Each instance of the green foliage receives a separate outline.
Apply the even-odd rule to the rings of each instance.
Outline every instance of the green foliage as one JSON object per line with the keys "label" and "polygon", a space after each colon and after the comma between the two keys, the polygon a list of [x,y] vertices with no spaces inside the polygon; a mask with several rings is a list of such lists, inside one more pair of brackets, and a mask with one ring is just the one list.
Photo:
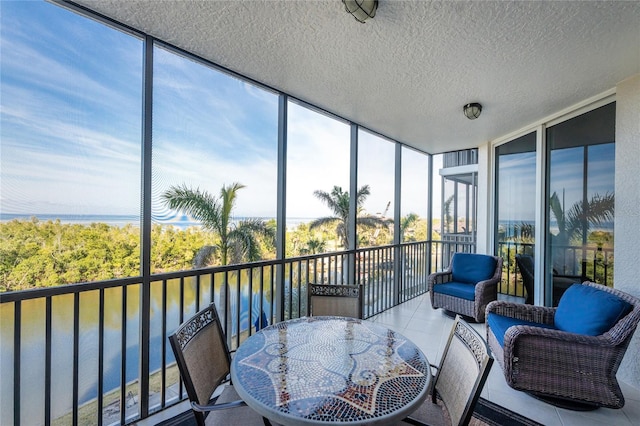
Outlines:
{"label": "green foliage", "polygon": [[[333,214],[333,216],[324,217],[314,220],[310,225],[311,230],[331,225],[335,225],[335,233],[338,239],[339,244],[344,248],[349,248],[348,232],[349,226],[349,214],[350,196],[348,191],[344,191],[338,186],[334,186],[331,192],[327,192],[319,190],[314,191],[314,196],[326,204]],[[370,194],[370,190],[369,185],[364,185],[357,191],[356,198],[357,213],[356,211],[358,235],[360,235],[367,230],[374,230],[379,227],[384,228],[388,227],[394,220],[381,218],[363,213],[363,206],[366,199]]]}
{"label": "green foliage", "polygon": [[[81,224],[68,224],[57,221],[41,221],[33,217],[31,220],[16,220],[0,223],[0,292],[22,290],[137,276],[141,276],[140,255],[141,232],[139,227],[130,224],[120,227],[103,223]],[[214,231],[197,227],[181,229],[172,226],[153,224],[151,231],[151,273],[159,273],[193,269],[196,256],[206,247],[216,247],[220,245],[220,236]],[[335,226],[322,226],[312,229],[309,224],[303,223],[286,233],[286,257],[293,257],[302,255],[323,253],[337,248]],[[276,220],[269,220],[258,226],[258,230],[266,229],[265,233],[255,232],[255,253],[260,252],[263,260],[276,258],[272,237],[275,233]],[[213,251],[209,264],[222,264],[219,251]],[[381,241],[388,237],[388,229],[383,228],[379,236]],[[415,234],[417,238],[426,238],[423,231]],[[365,232],[365,237],[368,242],[371,234]],[[245,229],[252,229],[250,222]],[[233,248],[237,254],[243,251]]]}
{"label": "green foliage", "polygon": [[[136,276],[140,276],[140,229],[130,224],[122,227],[99,223],[87,225],[77,224],[63,224],[59,220],[42,222],[35,218],[29,220],[15,220],[0,224],[0,291],[13,291]],[[154,224],[152,231],[151,270],[155,273],[166,271],[190,269],[193,258],[202,245],[213,239],[209,232],[195,228],[184,230]]]}

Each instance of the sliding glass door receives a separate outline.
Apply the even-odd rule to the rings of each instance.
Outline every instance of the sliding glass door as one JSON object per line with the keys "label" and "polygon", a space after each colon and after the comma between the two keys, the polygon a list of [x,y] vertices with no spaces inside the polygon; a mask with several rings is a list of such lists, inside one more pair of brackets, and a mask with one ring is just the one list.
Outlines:
{"label": "sliding glass door", "polygon": [[546,132],[547,150],[547,185],[546,192],[548,236],[545,249],[546,302],[556,306],[561,295],[572,283],[589,280],[613,286],[614,192],[615,122],[615,103],[611,103],[548,128]]}
{"label": "sliding glass door", "polygon": [[495,239],[498,253],[503,259],[503,276],[500,289],[501,293],[523,297],[529,302],[533,303],[533,281],[535,242],[536,146],[536,133],[532,132],[497,147],[495,151],[496,165],[496,218],[497,222]]}
{"label": "sliding glass door", "polygon": [[613,287],[614,255],[613,251],[614,231],[615,110],[615,102],[602,102],[600,107],[569,118],[560,118],[526,134],[495,147],[495,240],[496,252],[504,261],[502,284],[499,291],[504,294],[521,298],[527,303],[534,303],[535,288],[544,287],[543,298],[538,303],[556,307],[560,298],[571,284],[588,280]]}

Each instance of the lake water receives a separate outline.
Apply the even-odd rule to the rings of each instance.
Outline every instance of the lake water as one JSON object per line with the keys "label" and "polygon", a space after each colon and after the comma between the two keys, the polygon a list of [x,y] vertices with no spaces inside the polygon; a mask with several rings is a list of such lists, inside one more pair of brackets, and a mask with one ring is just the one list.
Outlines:
{"label": "lake water", "polygon": [[[123,361],[121,351],[124,330],[126,336],[125,375],[127,383],[138,379],[139,358],[140,286],[136,285],[127,290],[126,324],[123,328],[122,288],[106,289],[104,305],[104,393],[120,387]],[[21,384],[22,424],[36,425],[44,423],[45,331],[45,301],[41,299],[22,301],[21,312]],[[74,295],[65,295],[52,298],[52,327],[51,346],[52,360],[51,393],[52,419],[63,415],[72,409],[73,381],[73,323]],[[80,299],[79,362],[79,405],[96,398],[99,345],[99,291],[82,292]],[[13,304],[0,304],[0,424],[13,424],[13,357],[14,343],[13,334],[14,312]],[[162,343],[166,338],[162,332],[162,298],[161,285],[152,285],[151,295],[150,342],[150,372],[156,371],[162,367]],[[240,329],[245,330],[258,318],[261,295],[257,291],[250,295],[248,289],[248,277],[246,273],[241,276],[240,307]],[[180,322],[180,280],[173,280],[167,283],[167,333],[173,332]],[[190,317],[195,311],[195,286],[185,282],[184,289],[184,319]],[[200,293],[201,308],[211,299],[210,285],[202,280]],[[233,290],[230,294],[231,314],[234,319],[237,315],[238,303]],[[166,362],[171,364],[174,360],[170,346],[166,340]],[[271,306],[266,294],[262,301],[265,312],[270,312]],[[248,318],[249,298],[255,311],[252,318]],[[216,299],[220,292],[217,284]],[[216,300],[216,305],[221,306],[220,301]],[[231,333],[236,333],[235,326]]]}
{"label": "lake water", "polygon": [[[44,420],[45,334],[45,300],[29,300],[22,302],[21,367],[21,416],[23,424],[42,424]],[[64,414],[72,409],[73,369],[73,295],[55,296],[52,303],[52,378],[52,419]],[[92,291],[81,295],[79,346],[79,404],[97,398],[99,300],[98,291]],[[104,345],[104,387],[105,393],[120,386],[123,365],[121,350],[123,336],[122,317],[122,292],[120,288],[105,290]],[[0,304],[0,416],[0,424],[11,424],[13,420],[13,358],[14,342],[13,331],[14,315],[13,304]],[[139,286],[135,286],[127,292],[125,371],[126,383],[138,379],[139,349]],[[41,222],[59,220],[63,223],[78,224],[105,223],[112,226],[140,225],[140,215],[76,215],[44,214],[32,215],[0,213],[0,221],[29,220],[34,216]],[[152,372],[161,368],[162,356],[162,341],[167,338],[162,333],[162,296],[159,291],[152,290],[151,321],[150,368]],[[260,303],[260,294],[248,294],[248,277],[241,277],[240,327],[243,331],[258,318],[259,312],[253,312],[253,318],[248,319],[248,302],[250,297],[255,311]],[[179,285],[177,281],[168,285],[167,304],[167,330],[171,333],[179,324]],[[162,224],[175,226],[181,229],[200,225],[188,216],[163,217]],[[184,318],[188,318],[195,310],[195,291],[187,286],[184,297],[185,311]],[[310,223],[315,218],[287,218],[287,224],[290,230],[302,223]],[[210,300],[209,285],[202,285],[201,301]],[[167,341],[166,356],[168,362],[174,362],[173,354]],[[235,318],[238,303],[232,297],[231,310]],[[262,300],[265,311],[270,312],[269,300]],[[247,218],[235,217],[236,222]]]}

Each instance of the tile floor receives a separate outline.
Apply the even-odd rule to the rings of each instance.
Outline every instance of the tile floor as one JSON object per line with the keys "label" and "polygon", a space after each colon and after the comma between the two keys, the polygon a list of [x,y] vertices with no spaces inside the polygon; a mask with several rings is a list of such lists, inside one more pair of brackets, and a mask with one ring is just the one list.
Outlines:
{"label": "tile floor", "polygon": [[[482,393],[483,397],[505,407],[548,426],[594,426],[598,425],[609,426],[633,426],[640,425],[640,389],[636,389],[624,383],[621,383],[626,403],[623,409],[617,410],[602,408],[588,412],[577,412],[554,407],[507,386],[499,365],[494,363]],[[369,319],[393,329],[411,340],[421,348],[431,363],[437,364],[449,334],[454,319],[440,310],[431,309],[428,293],[409,301]],[[184,401],[138,423],[139,426],[155,425],[162,420],[170,418],[189,409],[188,401]],[[485,334],[485,324],[473,324],[483,337]],[[432,342],[439,342],[435,346]]]}
{"label": "tile floor", "polygon": [[[494,363],[482,393],[483,397],[548,426],[561,425],[561,426],[574,425],[586,426],[593,425],[621,426],[626,425],[640,425],[640,389],[636,389],[624,383],[621,383],[626,403],[623,409],[617,410],[602,408],[588,412],[578,412],[557,408],[536,399],[524,393],[511,389],[506,383],[499,365]],[[431,309],[428,293],[369,319],[395,330],[411,340],[421,348],[431,363],[437,364],[454,320],[441,310]],[[484,324],[473,324],[483,337],[486,333]],[[440,342],[436,346],[431,342]]]}

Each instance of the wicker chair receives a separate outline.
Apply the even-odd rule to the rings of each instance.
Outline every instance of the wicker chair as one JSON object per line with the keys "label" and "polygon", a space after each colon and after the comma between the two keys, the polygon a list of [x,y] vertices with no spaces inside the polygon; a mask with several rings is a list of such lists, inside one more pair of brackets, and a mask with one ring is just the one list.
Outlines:
{"label": "wicker chair", "polygon": [[515,256],[515,260],[521,275],[526,294],[525,304],[534,304],[534,258],[529,255],[524,255],[518,254]]}
{"label": "wicker chair", "polygon": [[497,299],[497,286],[500,281],[502,272],[502,258],[488,255],[465,253],[455,253],[447,270],[431,274],[428,278],[428,283],[432,308],[441,308],[464,316],[483,323],[485,319],[485,310],[488,303]]}
{"label": "wicker chair", "polygon": [[[244,426],[261,424],[270,425],[268,421],[248,407],[239,397],[231,385],[224,385],[230,372],[231,358],[214,304],[212,303],[180,326],[169,338],[180,374],[187,392],[196,421],[199,426],[210,425],[240,425]],[[216,397],[212,398],[213,393],[222,385],[222,392]],[[233,413],[226,411],[233,408]]]}
{"label": "wicker chair", "polygon": [[[490,303],[487,308],[487,340],[494,356],[502,368],[506,381],[512,388],[523,391],[555,405],[570,409],[585,410],[601,407],[620,408],[624,406],[624,398],[616,378],[616,373],[640,319],[640,299],[620,291],[596,283],[586,282],[582,284],[612,294],[630,305],[630,312],[624,315],[607,331],[598,335],[577,334],[556,328],[556,314],[559,308],[537,306],[498,301]],[[491,328],[495,320],[501,318],[521,324]],[[586,310],[585,306],[575,306],[580,311]]]}
{"label": "wicker chair", "polygon": [[467,425],[471,419],[475,406],[491,368],[493,360],[486,342],[474,329],[458,315],[454,323],[439,366],[433,379],[431,394],[423,404],[410,416],[403,421],[415,425]]}
{"label": "wicker chair", "polygon": [[308,286],[308,316],[339,316],[352,317],[362,319],[362,295],[361,286],[357,285],[336,285],[314,284],[310,283]]}
{"label": "wicker chair", "polygon": [[[522,278],[523,284],[527,293],[525,303],[528,304],[534,304],[534,256],[523,254],[516,254],[515,259]],[[592,280],[586,275],[584,266],[582,275],[560,275],[554,270],[552,277],[553,285],[552,300],[553,306],[557,306],[564,291],[573,284]]]}

